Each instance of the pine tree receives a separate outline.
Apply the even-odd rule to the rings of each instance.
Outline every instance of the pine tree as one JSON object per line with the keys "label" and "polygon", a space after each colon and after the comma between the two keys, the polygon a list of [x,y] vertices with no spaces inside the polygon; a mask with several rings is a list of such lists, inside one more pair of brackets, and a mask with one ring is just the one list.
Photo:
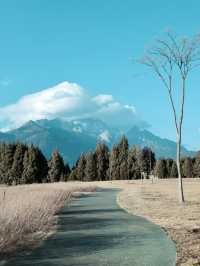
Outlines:
{"label": "pine tree", "polygon": [[170,178],[171,177],[171,173],[172,167],[174,160],[169,158],[167,160],[166,158],[166,163],[167,177]]}
{"label": "pine tree", "polygon": [[147,179],[149,175],[154,168],[155,164],[155,155],[150,148],[146,147],[144,147],[141,151],[139,155],[139,163],[141,172],[142,172],[146,175]]}
{"label": "pine tree", "polygon": [[65,169],[64,180],[62,181],[68,181],[71,171],[70,167],[68,163],[65,164]]}
{"label": "pine tree", "polygon": [[0,146],[0,182],[5,183],[9,185],[13,184],[26,183],[41,182],[44,177],[46,176],[47,172],[47,164],[46,159],[40,150],[32,145],[29,147],[26,145],[20,143],[14,144],[9,144],[1,143]]}
{"label": "pine tree", "polygon": [[193,176],[193,162],[192,158],[188,157],[184,158],[182,166],[182,173],[185,178],[192,178]]}
{"label": "pine tree", "polygon": [[5,180],[4,175],[5,171],[4,170],[4,163],[5,153],[6,145],[5,143],[1,143],[0,146],[0,182],[1,184],[5,184]]}
{"label": "pine tree", "polygon": [[134,146],[129,150],[128,159],[128,179],[139,179],[141,178],[141,174],[139,165],[138,156],[140,152],[140,149],[138,147]]}
{"label": "pine tree", "polygon": [[26,184],[28,170],[29,164],[29,154],[28,149],[27,149],[24,154],[23,163],[23,170],[22,175],[20,179],[20,184]]}
{"label": "pine tree", "polygon": [[24,155],[23,164],[23,171],[22,176],[21,183],[31,184],[32,183],[37,183],[46,182],[47,170],[47,163],[46,159],[40,150],[32,145],[31,145],[25,153]]}
{"label": "pine tree", "polygon": [[77,181],[78,180],[77,171],[76,167],[73,167],[68,178],[69,181]]}
{"label": "pine tree", "polygon": [[2,167],[3,179],[4,180],[3,183],[10,185],[12,184],[11,171],[12,166],[14,157],[15,149],[16,149],[16,145],[14,144],[6,144],[5,147],[4,151],[4,155],[2,163]]}
{"label": "pine tree", "polygon": [[166,160],[165,159],[160,159],[156,161],[155,171],[155,175],[159,178],[162,179],[167,177],[167,176]]}
{"label": "pine tree", "polygon": [[123,135],[118,145],[119,153],[119,159],[118,157],[120,170],[119,173],[119,178],[122,180],[128,179],[128,153],[129,147],[127,138]]}
{"label": "pine tree", "polygon": [[43,154],[39,148],[35,148],[35,150],[37,161],[37,165],[38,171],[36,179],[36,182],[40,183],[44,183],[47,182],[48,168],[48,164],[46,158]]}
{"label": "pine tree", "polygon": [[36,178],[38,173],[37,164],[37,159],[34,147],[31,145],[25,153],[23,163],[23,169],[22,178],[21,182],[24,184],[29,184],[34,183],[36,182]]}
{"label": "pine tree", "polygon": [[48,180],[51,182],[56,182],[60,181],[62,177],[65,173],[65,167],[63,159],[57,150],[55,151],[54,151],[50,160],[48,164],[49,169],[48,172]]}
{"label": "pine tree", "polygon": [[198,177],[199,179],[200,175],[200,151],[198,152],[197,153],[197,154],[195,158],[194,167],[194,171],[193,169],[195,177]]}
{"label": "pine tree", "polygon": [[109,150],[107,146],[103,143],[98,143],[96,149],[95,153],[96,155],[97,171],[97,175],[96,179],[99,181],[103,180],[108,180],[108,176],[109,160]]}
{"label": "pine tree", "polygon": [[78,161],[77,160],[76,173],[78,180],[83,181],[84,181],[85,177],[85,171],[86,163],[86,159],[84,154],[81,154],[81,155]]}
{"label": "pine tree", "polygon": [[177,178],[178,176],[178,174],[177,165],[175,161],[173,161],[171,169],[170,176],[172,178]]}
{"label": "pine tree", "polygon": [[84,180],[87,181],[92,181],[96,180],[97,173],[96,168],[96,158],[95,154],[96,153],[90,152],[86,154],[86,159],[85,172],[85,176]]}
{"label": "pine tree", "polygon": [[120,179],[120,170],[119,155],[119,151],[118,146],[114,145],[111,152],[110,156],[109,165],[109,176],[110,180],[116,180]]}
{"label": "pine tree", "polygon": [[20,184],[20,181],[22,177],[23,171],[23,161],[25,152],[27,149],[28,148],[24,145],[20,143],[17,143],[16,148],[14,155],[14,157],[12,167],[10,171],[10,179],[11,179],[13,184],[18,185],[16,184]]}

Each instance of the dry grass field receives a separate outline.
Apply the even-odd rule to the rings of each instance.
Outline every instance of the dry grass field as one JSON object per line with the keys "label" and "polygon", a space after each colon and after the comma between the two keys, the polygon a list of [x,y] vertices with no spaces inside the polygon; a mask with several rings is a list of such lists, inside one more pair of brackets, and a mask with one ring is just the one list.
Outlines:
{"label": "dry grass field", "polygon": [[152,184],[150,180],[124,181],[90,182],[86,183],[76,182],[33,185],[10,187],[0,187],[0,245],[1,255],[7,254],[14,251],[18,248],[28,247],[32,247],[50,234],[56,229],[57,213],[72,197],[80,193],[85,193],[95,191],[96,187],[111,188],[120,188],[121,190],[117,199],[119,205],[130,213],[144,217],[161,226],[176,243],[177,251],[177,265],[187,266],[200,265],[200,179],[184,179],[184,186],[186,202],[183,206],[178,203],[177,188],[177,180],[172,179],[166,180],[157,180]]}
{"label": "dry grass field", "polygon": [[43,239],[53,232],[55,230],[57,218],[56,214],[66,203],[70,201],[71,197],[80,193],[85,193],[94,191],[95,189],[94,185],[78,182],[71,183],[64,183],[42,184],[27,185],[11,187],[0,187],[0,256],[2,257],[9,254],[17,249],[27,247],[31,247],[37,244],[39,240]]}
{"label": "dry grass field", "polygon": [[144,217],[159,225],[166,230],[171,238],[175,241],[177,249],[177,265],[187,266],[200,265],[200,179],[184,179],[185,200],[186,199],[185,204],[181,206],[178,202],[177,189],[177,180],[173,179],[169,179],[167,180],[157,180],[152,184],[150,180],[145,180],[142,184],[141,180],[135,181],[121,181],[102,183],[101,186],[106,187],[118,187],[123,189],[118,195],[118,204],[129,212],[136,215]]}

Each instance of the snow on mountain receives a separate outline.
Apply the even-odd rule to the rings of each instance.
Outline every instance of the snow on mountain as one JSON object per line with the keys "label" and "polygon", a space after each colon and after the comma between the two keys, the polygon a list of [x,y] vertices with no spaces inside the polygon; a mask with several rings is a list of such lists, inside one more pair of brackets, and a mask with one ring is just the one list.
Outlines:
{"label": "snow on mountain", "polygon": [[110,143],[111,139],[111,136],[108,130],[106,130],[102,132],[98,137],[99,140],[107,143]]}
{"label": "snow on mountain", "polygon": [[[133,145],[138,145],[142,147],[147,146],[154,150],[157,157],[170,157],[174,158],[176,153],[176,143],[170,140],[161,138],[148,131],[135,126],[126,132],[121,132],[121,130],[117,128],[112,128],[104,122],[98,119],[90,118],[85,119],[73,120],[69,121],[61,119],[57,119],[49,120],[45,119],[34,121],[29,121],[17,129],[4,133],[0,133],[0,141],[4,141],[8,142],[19,141],[26,143],[31,143],[41,148],[45,155],[49,158],[54,149],[59,149],[65,161],[66,161],[72,164],[76,161],[82,152],[86,152],[95,148],[97,142],[102,141],[106,143],[111,148],[113,144],[119,141],[121,135],[125,133],[131,147]],[[182,153],[185,155],[194,155],[194,153],[187,150],[186,148],[182,147]]]}

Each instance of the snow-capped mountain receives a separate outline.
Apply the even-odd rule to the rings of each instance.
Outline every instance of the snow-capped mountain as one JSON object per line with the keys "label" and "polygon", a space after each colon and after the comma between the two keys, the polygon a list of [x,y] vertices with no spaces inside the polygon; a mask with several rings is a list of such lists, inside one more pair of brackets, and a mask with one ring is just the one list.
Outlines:
{"label": "snow-capped mountain", "polygon": [[47,120],[45,119],[36,121],[38,125],[40,125],[46,128],[53,128],[51,127],[57,128],[61,128],[65,130],[73,132],[78,135],[84,134],[94,138],[97,140],[112,144],[117,138],[119,134],[119,130],[118,129],[109,127],[107,124],[102,121],[98,119],[90,118],[86,118],[88,119],[83,119],[67,120],[61,119]]}
{"label": "snow-capped mountain", "polygon": [[[112,128],[108,125],[99,119],[88,118],[86,119],[79,119],[68,121],[61,119],[46,120],[48,119],[33,121],[29,121],[17,129],[4,133],[0,133],[0,141],[10,142],[17,141],[34,144],[40,147],[48,159],[54,149],[58,149],[61,153],[65,161],[69,162],[71,165],[75,162],[82,152],[87,152],[87,151],[95,148],[97,142],[102,141],[106,143],[111,148],[113,144],[117,142],[122,134],[119,128]],[[161,138],[148,131],[135,126],[126,132],[124,132],[128,139],[130,145],[138,145],[142,147],[147,146],[151,147],[155,152],[157,157],[175,157],[176,151],[176,143],[170,140]],[[183,147],[181,152],[185,155],[192,155],[194,154]]]}

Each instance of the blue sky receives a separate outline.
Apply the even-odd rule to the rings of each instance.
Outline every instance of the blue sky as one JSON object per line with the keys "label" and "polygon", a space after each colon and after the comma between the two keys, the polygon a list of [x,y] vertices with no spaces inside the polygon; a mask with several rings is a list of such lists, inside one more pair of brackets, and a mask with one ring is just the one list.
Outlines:
{"label": "blue sky", "polygon": [[[148,69],[132,63],[131,58],[140,57],[147,45],[167,28],[173,29],[179,35],[190,36],[200,32],[200,23],[199,16],[200,4],[198,0],[188,1],[184,0],[164,1],[155,0],[151,1],[142,0],[138,1],[128,0],[124,1],[116,0],[87,0],[83,1],[79,0],[29,0],[7,0],[0,3],[0,83],[1,95],[0,108],[14,103],[24,95],[41,91],[64,81],[75,82],[85,89],[91,95],[95,96],[99,94],[111,94],[118,101],[124,105],[133,105],[140,117],[151,125],[151,131],[163,137],[175,139],[175,133],[172,120],[172,116],[167,97],[167,93],[158,79]],[[200,148],[199,118],[199,106],[200,92],[199,88],[200,80],[199,69],[191,75],[188,85],[183,141],[188,147],[196,149]]]}

